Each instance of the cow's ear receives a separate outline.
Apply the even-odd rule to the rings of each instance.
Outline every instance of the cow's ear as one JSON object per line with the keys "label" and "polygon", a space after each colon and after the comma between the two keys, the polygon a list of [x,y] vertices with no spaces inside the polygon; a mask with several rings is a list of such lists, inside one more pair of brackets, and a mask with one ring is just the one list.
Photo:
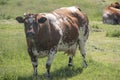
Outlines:
{"label": "cow's ear", "polygon": [[119,5],[118,1],[117,3],[116,1],[115,4]]}
{"label": "cow's ear", "polygon": [[24,23],[24,21],[23,17],[16,17],[16,20],[20,23]]}
{"label": "cow's ear", "polygon": [[38,19],[39,24],[40,23],[44,23],[47,19],[46,17],[40,17],[42,18]]}

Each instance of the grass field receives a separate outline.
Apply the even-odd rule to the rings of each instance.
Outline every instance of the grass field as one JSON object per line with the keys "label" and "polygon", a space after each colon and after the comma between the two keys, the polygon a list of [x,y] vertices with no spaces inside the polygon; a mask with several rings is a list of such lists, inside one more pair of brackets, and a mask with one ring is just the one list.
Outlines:
{"label": "grass field", "polygon": [[22,17],[23,13],[27,12],[36,13],[44,12],[48,12],[55,9],[62,7],[69,6],[80,6],[80,7],[83,11],[87,13],[91,21],[92,20],[101,20],[101,15],[103,10],[105,6],[113,2],[120,1],[118,0],[64,0],[66,1],[60,0],[35,0],[37,1],[29,0],[30,1],[24,0],[0,0],[0,19],[12,19],[10,18],[14,19],[16,16],[20,15],[19,16],[21,15]]}
{"label": "grass field", "polygon": [[[120,25],[111,25],[103,24],[101,20],[102,10],[106,5],[112,2],[118,1],[120,0],[105,0],[106,2],[101,1],[103,0],[64,0],[66,1],[60,0],[39,0],[40,2],[35,1],[31,0],[27,2],[28,1],[22,0],[0,0],[0,52],[0,80],[32,80],[33,70],[29,56],[27,52],[27,49],[23,25],[17,23],[14,19],[15,17],[23,14],[23,13],[27,11],[36,13],[41,12],[47,12],[56,8],[64,6],[80,5],[81,9],[85,12],[86,12],[89,18],[90,22],[90,35],[86,45],[87,56],[86,57],[88,63],[88,67],[83,69],[82,66],[82,58],[79,51],[77,49],[76,55],[74,58],[74,66],[70,68],[67,66],[68,60],[68,56],[63,53],[64,52],[59,52],[57,53],[51,68],[51,75],[50,79],[45,78],[45,73],[46,69],[45,68],[46,58],[39,59],[38,73],[39,77],[40,80],[120,80]],[[36,8],[37,5],[41,6],[43,7]],[[33,5],[29,4],[33,2]],[[117,33],[117,36],[113,36],[116,35]],[[13,11],[10,10],[13,9]],[[97,4],[92,4],[95,3]]]}

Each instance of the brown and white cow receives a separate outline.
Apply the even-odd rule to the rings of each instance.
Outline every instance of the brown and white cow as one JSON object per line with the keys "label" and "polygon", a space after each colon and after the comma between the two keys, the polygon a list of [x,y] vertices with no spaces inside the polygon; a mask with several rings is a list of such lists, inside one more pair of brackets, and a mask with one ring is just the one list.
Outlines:
{"label": "brown and white cow", "polygon": [[58,9],[50,13],[29,14],[25,14],[24,17],[16,17],[16,20],[20,23],[24,23],[25,29],[26,38],[28,47],[28,52],[31,58],[32,63],[34,70],[34,76],[37,77],[37,71],[38,61],[38,57],[41,57],[48,56],[48,59],[46,63],[46,67],[47,71],[46,72],[46,76],[49,77],[50,75],[50,68],[54,58],[54,54],[55,55],[57,51],[64,51],[69,54],[69,61],[68,66],[72,66],[72,60],[78,46],[83,58],[83,66],[86,67],[87,67],[87,64],[85,58],[86,53],[85,50],[85,43],[88,38],[89,32],[88,23],[88,19],[86,15],[82,12],[81,12],[79,8],[72,6],[74,7],[66,7]]}
{"label": "brown and white cow", "polygon": [[103,23],[112,24],[120,24],[120,3],[116,2],[106,7],[103,13]]}

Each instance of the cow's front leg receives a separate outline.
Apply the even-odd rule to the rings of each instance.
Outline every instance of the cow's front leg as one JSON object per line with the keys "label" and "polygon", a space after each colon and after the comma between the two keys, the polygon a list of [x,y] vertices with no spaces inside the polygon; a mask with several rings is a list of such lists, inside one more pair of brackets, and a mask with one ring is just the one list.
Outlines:
{"label": "cow's front leg", "polygon": [[38,62],[38,58],[35,56],[33,57],[31,58],[33,59],[31,59],[34,71],[34,72],[33,76],[36,80],[38,76],[37,71]]}
{"label": "cow's front leg", "polygon": [[48,55],[48,58],[46,64],[46,77],[50,77],[50,71],[51,65],[53,61],[54,57],[56,53],[56,49],[51,49]]}
{"label": "cow's front leg", "polygon": [[73,66],[73,55],[69,55],[68,67],[69,66]]}
{"label": "cow's front leg", "polygon": [[37,72],[38,61],[38,57],[36,55],[35,57],[31,49],[28,49],[28,52],[30,56],[33,67],[34,71],[33,78],[36,79],[37,79],[37,75],[38,77]]}

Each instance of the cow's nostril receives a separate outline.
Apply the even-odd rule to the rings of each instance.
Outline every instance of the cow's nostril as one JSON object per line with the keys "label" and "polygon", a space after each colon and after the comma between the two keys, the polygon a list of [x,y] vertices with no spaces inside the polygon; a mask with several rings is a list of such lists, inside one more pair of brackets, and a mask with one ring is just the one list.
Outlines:
{"label": "cow's nostril", "polygon": [[26,33],[26,36],[30,38],[34,37],[35,34],[31,32],[27,32],[29,33]]}

